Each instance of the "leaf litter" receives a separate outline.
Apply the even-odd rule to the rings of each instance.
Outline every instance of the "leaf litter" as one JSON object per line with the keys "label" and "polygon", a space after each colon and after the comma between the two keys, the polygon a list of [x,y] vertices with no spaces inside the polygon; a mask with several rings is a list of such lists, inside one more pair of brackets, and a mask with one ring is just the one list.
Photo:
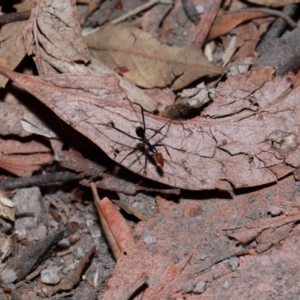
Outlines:
{"label": "leaf litter", "polygon": [[[197,26],[180,17],[181,3],[176,1],[176,18],[173,10],[164,21],[160,39],[152,39],[148,34],[133,26],[108,25],[101,28],[93,37],[106,30],[106,36],[111,37],[119,48],[115,51],[114,46],[100,47],[111,58],[110,69],[89,55],[82,37],[74,3],[65,3],[37,1],[27,24],[24,39],[28,55],[33,55],[40,77],[11,72],[4,68],[0,71],[35,96],[60,118],[55,120],[63,130],[54,133],[38,120],[25,118],[20,103],[14,104],[17,114],[13,115],[11,107],[7,110],[17,123],[16,128],[3,126],[2,133],[5,137],[1,155],[4,163],[12,159],[13,168],[6,170],[19,176],[30,176],[39,170],[55,159],[64,167],[81,173],[77,179],[87,177],[80,182],[87,187],[95,178],[102,198],[109,194],[115,204],[116,193],[121,200],[145,209],[145,204],[136,200],[147,193],[168,195],[169,201],[156,196],[157,210],[151,218],[130,228],[108,199],[101,200],[100,219],[107,218],[103,230],[114,249],[120,248],[115,269],[102,299],[128,299],[139,287],[144,292],[136,297],[141,299],[182,299],[186,293],[190,299],[217,299],[220,295],[239,298],[252,292],[254,297],[260,298],[271,292],[276,293],[279,284],[284,295],[289,295],[290,291],[281,279],[291,274],[291,270],[295,268],[299,213],[299,186],[290,175],[294,170],[297,179],[298,157],[297,78],[290,74],[275,77],[273,69],[269,67],[222,78],[213,96],[211,88],[206,101],[206,106],[198,117],[187,120],[169,120],[145,112],[147,140],[155,134],[151,145],[157,144],[164,161],[164,166],[150,156],[145,167],[145,151],[132,136],[136,136],[136,129],[143,125],[140,107],[133,102],[138,101],[152,113],[157,107],[161,112],[160,101],[149,96],[154,90],[144,91],[127,82],[127,79],[142,87],[173,87],[169,102],[179,93],[175,90],[185,88],[204,75],[215,74],[220,70],[206,60],[200,50],[193,46],[196,55],[191,55],[189,41],[194,40],[195,46],[204,43],[220,7],[229,8],[217,1],[208,5]],[[98,296],[90,284],[97,288],[106,280],[105,269],[112,271],[114,263],[108,253],[95,218],[95,206],[84,200],[82,189],[75,184],[76,188],[69,194],[59,191],[43,199],[50,217],[43,215],[38,201],[41,197],[38,189],[19,189],[15,199],[17,210],[21,208],[19,198],[21,194],[30,194],[29,198],[22,198],[24,203],[34,201],[17,221],[16,227],[25,246],[32,241],[45,239],[47,228],[67,225],[74,235],[58,243],[67,250],[60,253],[69,267],[60,283],[50,286],[41,271],[45,266],[41,265],[27,280],[31,280],[41,272],[41,279],[38,283],[39,297],[44,298],[61,291],[67,291],[64,296],[73,297],[72,290],[80,281],[80,275],[89,258],[92,262],[87,273],[87,284],[80,282],[75,295],[91,295],[92,300]],[[255,61],[254,50],[271,19],[267,18],[251,21],[247,25],[230,24],[231,34],[237,35],[236,42],[228,61],[234,62],[248,54]],[[223,25],[218,27],[214,34],[223,38],[205,44],[206,51],[216,58],[219,46],[226,49],[231,36],[224,37]],[[177,29],[187,32],[180,37],[181,48],[160,44],[164,40],[170,43]],[[90,148],[90,152],[76,152],[71,143],[76,131],[82,133],[77,138],[79,149]],[[34,292],[35,286],[28,291],[24,286],[12,291],[13,297]],[[154,44],[162,52],[157,60],[151,53]],[[123,27],[129,38],[120,44],[120,34]],[[261,16],[250,12],[241,16],[245,20]],[[187,67],[184,57],[192,58],[195,69]],[[267,278],[256,272],[258,265],[263,265]],[[125,211],[141,216],[139,212],[123,204]],[[8,257],[6,238],[4,234],[2,252]],[[293,275],[294,291],[298,294],[298,277]],[[168,53],[184,53],[179,59],[169,58]],[[135,174],[129,174],[112,162],[120,163]],[[15,210],[7,208],[11,212],[2,214],[14,220]],[[127,46],[133,34],[137,43],[131,48]],[[249,288],[246,282],[257,281],[255,290]],[[20,24],[17,28],[18,43],[22,42]],[[235,190],[229,193],[198,190]],[[96,152],[85,136],[99,147]],[[112,160],[107,164],[101,150]],[[62,137],[69,138],[69,146],[62,142]],[[156,182],[167,184],[163,189],[156,186]],[[150,187],[141,178],[152,179]],[[50,158],[39,160],[36,155],[45,155]],[[72,271],[74,259],[80,264]],[[195,191],[179,193],[179,188]],[[92,257],[96,243],[98,247],[96,256]],[[36,168],[26,168],[32,161]],[[12,121],[5,112],[2,117]],[[91,152],[100,159],[90,158]],[[4,229],[12,227],[3,222]],[[21,61],[22,55],[16,57],[16,61]],[[71,74],[58,75],[58,71]],[[143,55],[136,55],[137,48]],[[268,187],[256,187],[273,183]],[[35,207],[36,211],[32,213],[30,207]],[[166,15],[165,8],[160,15]],[[32,133],[42,136],[38,139]]]}

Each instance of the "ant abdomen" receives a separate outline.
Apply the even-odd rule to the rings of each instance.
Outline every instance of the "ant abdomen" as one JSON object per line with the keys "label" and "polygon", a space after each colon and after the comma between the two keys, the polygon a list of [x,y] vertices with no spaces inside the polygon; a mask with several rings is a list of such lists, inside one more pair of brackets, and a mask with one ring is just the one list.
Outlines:
{"label": "ant abdomen", "polygon": [[158,164],[162,167],[164,166],[164,159],[162,154],[157,152],[158,153],[155,153],[156,160]]}

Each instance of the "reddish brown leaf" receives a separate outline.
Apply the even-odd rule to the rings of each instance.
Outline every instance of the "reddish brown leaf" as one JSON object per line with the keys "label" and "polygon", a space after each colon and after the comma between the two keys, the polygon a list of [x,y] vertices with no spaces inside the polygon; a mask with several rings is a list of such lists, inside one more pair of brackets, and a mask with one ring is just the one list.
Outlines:
{"label": "reddish brown leaf", "polygon": [[[293,192],[295,188],[293,177],[289,176],[276,185],[245,194],[241,194],[232,199],[212,198],[200,202],[189,199],[176,204],[157,197],[158,211],[154,217],[145,222],[141,222],[134,228],[134,239],[136,246],[118,261],[112,277],[108,282],[104,299],[120,299],[138,278],[146,271],[149,278],[148,285],[139,295],[143,295],[142,299],[150,300],[173,299],[182,299],[184,292],[182,287],[187,281],[197,282],[202,281],[207,284],[202,299],[222,299],[221,295],[225,290],[228,299],[229,289],[235,296],[234,300],[247,298],[250,292],[256,295],[269,292],[270,287],[274,288],[283,282],[276,275],[283,270],[289,278],[294,273],[294,269],[290,267],[294,262],[298,244],[299,226],[295,225],[299,217],[299,207],[298,200],[294,196],[300,191]],[[245,240],[245,244],[235,246],[232,239],[225,238],[237,227],[240,232],[253,229],[252,239],[256,237],[258,244],[248,244],[251,239]],[[260,287],[260,292],[245,286],[244,279],[250,280],[249,272],[261,283],[261,272],[267,272],[271,275],[267,285],[257,283]],[[234,256],[242,251],[255,254],[250,248],[257,245],[256,251],[263,251],[276,244],[267,255],[241,257],[240,259]],[[270,210],[269,202],[281,208],[281,216],[273,218],[269,214]],[[283,283],[284,293],[288,295],[290,291],[289,285]],[[189,298],[194,299],[201,299],[199,295],[193,294],[191,290]],[[277,262],[284,261],[284,264],[274,264],[273,259]],[[215,289],[219,293],[217,298],[214,293]],[[241,283],[245,288],[239,289]],[[236,261],[234,266],[231,259]],[[292,211],[297,211],[292,216]],[[252,220],[251,226],[248,220]]]}
{"label": "reddish brown leaf", "polygon": [[111,247],[113,252],[116,259],[117,260],[130,251],[135,247],[133,240],[133,233],[131,228],[123,217],[110,200],[106,197],[101,200],[99,199],[95,185],[92,182],[91,187],[98,212],[101,223],[107,239]]}
{"label": "reddish brown leaf", "polygon": [[0,167],[18,176],[23,177],[31,176],[33,172],[39,169],[40,169],[41,165],[48,164],[52,162],[53,158],[51,154],[32,154],[30,155],[1,155],[0,158]]}
{"label": "reddish brown leaf", "polygon": [[212,40],[216,38],[217,37],[224,35],[228,33],[234,28],[240,24],[248,20],[250,20],[256,18],[260,18],[266,16],[266,14],[259,12],[233,12],[235,13],[231,13],[218,16],[215,20],[211,28],[209,33],[208,40]]}
{"label": "reddish brown leaf", "polygon": [[83,157],[80,152],[74,151],[60,151],[57,153],[57,157],[60,163],[60,166],[73,170],[77,172],[84,172],[86,175],[91,176],[101,176],[105,168],[97,163]]}
{"label": "reddish brown leaf", "polygon": [[50,152],[51,150],[39,142],[33,141],[25,143],[22,143],[13,139],[7,140],[0,139],[0,152],[3,154],[16,154],[35,153]]}
{"label": "reddish brown leaf", "polygon": [[[135,129],[142,124],[140,108],[129,104],[119,87],[117,78],[113,74],[68,75],[36,77],[18,74],[1,67],[1,73],[11,78],[22,87],[40,99],[62,119],[93,141],[110,157],[136,173],[154,180],[176,187],[194,190],[207,189],[221,189],[230,190],[233,186],[237,188],[260,185],[276,181],[281,176],[292,172],[300,163],[298,156],[300,152],[297,140],[292,146],[289,139],[273,140],[274,132],[280,132],[287,136],[298,136],[297,115],[299,110],[296,99],[299,86],[283,97],[291,87],[292,76],[272,78],[272,72],[267,68],[235,76],[224,83],[215,102],[205,110],[205,118],[199,117],[189,121],[178,122],[173,121],[166,124],[167,120],[145,113],[148,138],[164,125],[166,126],[150,142],[163,144],[157,148],[164,158],[164,168],[149,159],[145,169],[145,158],[143,152],[135,151],[138,141],[113,128],[110,124],[130,135],[136,136]],[[285,164],[284,172],[273,172],[272,167]],[[212,119],[218,117],[217,121]]]}

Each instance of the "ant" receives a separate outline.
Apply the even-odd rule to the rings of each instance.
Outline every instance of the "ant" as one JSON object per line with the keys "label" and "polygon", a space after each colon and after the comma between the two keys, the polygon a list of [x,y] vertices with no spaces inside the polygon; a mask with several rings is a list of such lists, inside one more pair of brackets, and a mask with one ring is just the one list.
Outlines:
{"label": "ant", "polygon": [[[144,114],[144,110],[142,106],[137,105],[141,107],[142,118],[143,122],[143,127],[137,127],[136,130],[136,135],[138,136],[133,136],[116,127],[115,126],[113,122],[109,124],[116,130],[131,138],[140,141],[143,145],[147,146],[145,148],[145,169],[146,171],[147,159],[147,150],[153,154],[154,154],[156,160],[158,164],[162,167],[164,166],[164,158],[162,154],[163,153],[158,152],[156,148],[158,146],[165,146],[161,144],[151,144],[150,140],[156,136],[167,124],[171,122],[171,119],[167,122],[149,138],[146,137],[146,126]],[[126,156],[123,160],[129,155],[136,151],[138,149],[136,148]],[[166,147],[167,154],[168,153],[169,155],[169,153]]]}

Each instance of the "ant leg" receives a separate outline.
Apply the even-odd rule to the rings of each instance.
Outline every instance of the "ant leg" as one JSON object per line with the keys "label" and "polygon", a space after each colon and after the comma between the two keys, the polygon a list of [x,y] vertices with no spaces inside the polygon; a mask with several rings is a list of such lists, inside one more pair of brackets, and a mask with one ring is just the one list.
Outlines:
{"label": "ant leg", "polygon": [[156,132],[148,139],[149,141],[153,138],[159,133],[160,133],[163,128],[168,124],[172,122],[172,120],[170,120],[166,122],[160,129],[156,130]]}
{"label": "ant leg", "polygon": [[164,147],[167,153],[171,160],[171,158],[170,154],[167,148],[164,144],[155,144],[152,146],[157,147],[157,146],[160,147],[160,146]]}
{"label": "ant leg", "polygon": [[99,123],[87,122],[95,128],[98,129],[93,125],[98,125],[110,127],[116,130],[129,137],[137,140],[142,141],[141,138],[133,136],[123,131],[115,126],[113,122],[108,123],[108,124]]}
{"label": "ant leg", "polygon": [[[131,151],[119,162],[117,163],[122,164],[123,161],[129,156],[134,153],[138,150],[138,147],[135,148]],[[137,159],[140,160],[140,158],[137,154]]]}
{"label": "ant leg", "polygon": [[116,130],[131,138],[138,140],[142,142],[142,139],[138,137],[133,136],[127,133],[116,127],[115,126],[112,121],[111,123],[107,124],[104,125],[106,126],[110,126]]}
{"label": "ant leg", "polygon": [[[155,133],[147,140],[149,141],[159,133],[168,123],[172,122],[172,120],[170,120],[164,124],[161,128],[155,131]],[[144,114],[144,110],[142,106],[138,104],[137,105],[141,107],[142,119],[143,121],[144,135],[145,136],[146,127]]]}

